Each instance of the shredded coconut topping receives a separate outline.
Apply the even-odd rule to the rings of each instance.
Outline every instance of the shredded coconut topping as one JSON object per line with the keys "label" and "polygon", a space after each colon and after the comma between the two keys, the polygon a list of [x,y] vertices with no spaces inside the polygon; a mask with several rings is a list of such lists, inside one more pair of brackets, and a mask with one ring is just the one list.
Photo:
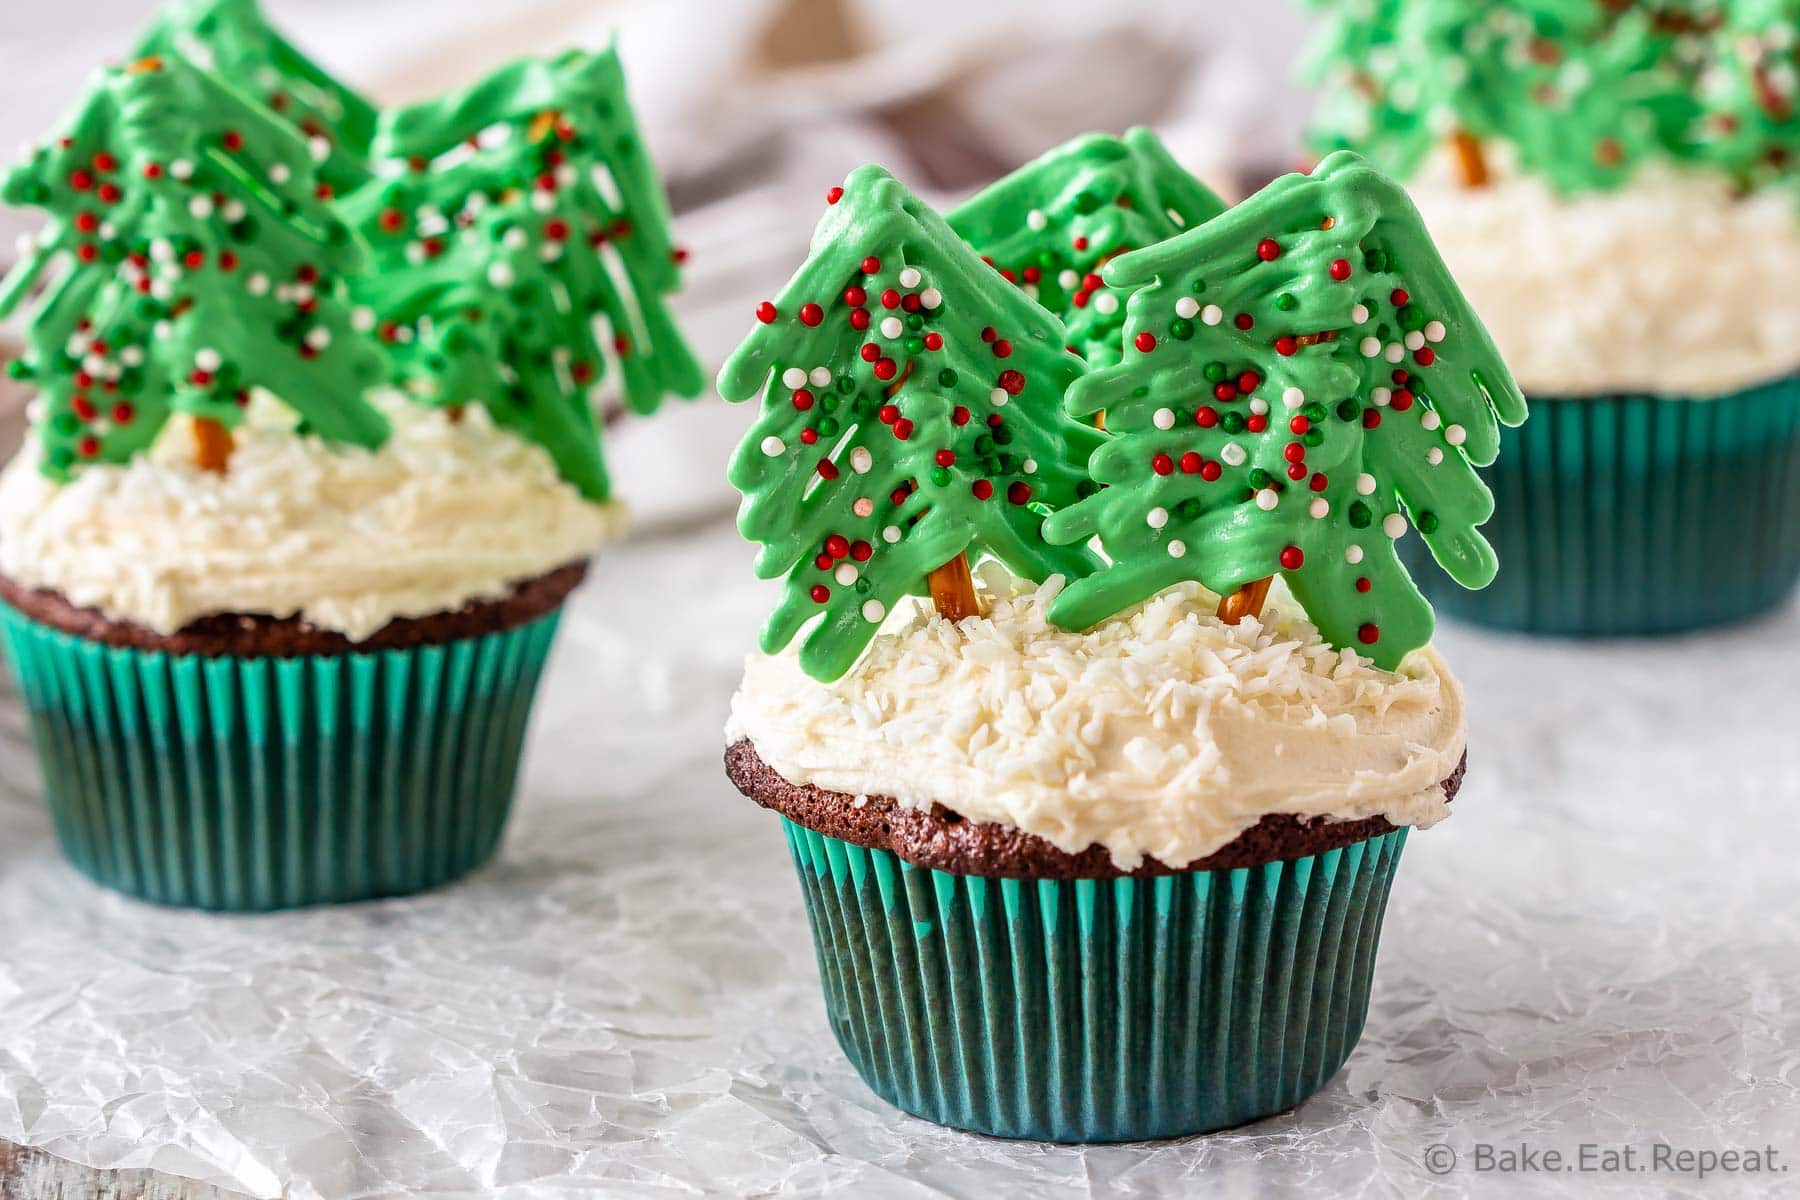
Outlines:
{"label": "shredded coconut topping", "polygon": [[1175,866],[1212,854],[1266,814],[1281,812],[1351,820],[1380,814],[1396,824],[1430,825],[1448,813],[1439,785],[1461,760],[1466,735],[1461,690],[1430,648],[1413,653],[1398,672],[1384,672],[1351,651],[1330,648],[1278,587],[1263,620],[1226,625],[1213,616],[1218,597],[1193,583],[1178,586],[1084,634],[1049,625],[1044,608],[1061,584],[1046,586],[991,598],[988,617],[951,624],[920,601],[899,606],[861,661],[840,680],[821,684],[802,673],[793,652],[750,656],[727,730],[728,740],[750,739],[763,759],[787,780],[855,795],[880,794],[912,807],[943,805],[971,819],[1013,825],[1073,854],[1099,843],[1127,870],[1148,855]]}

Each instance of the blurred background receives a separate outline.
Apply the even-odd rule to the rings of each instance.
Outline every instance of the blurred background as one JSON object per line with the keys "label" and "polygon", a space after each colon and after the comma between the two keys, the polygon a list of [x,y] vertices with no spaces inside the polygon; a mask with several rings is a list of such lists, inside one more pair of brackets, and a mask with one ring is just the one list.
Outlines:
{"label": "blurred background", "polygon": [[[710,371],[747,330],[753,308],[800,264],[826,189],[863,161],[881,161],[940,209],[1071,135],[1152,124],[1183,163],[1229,199],[1300,161],[1300,130],[1310,103],[1290,76],[1308,24],[1297,0],[1246,5],[1224,0],[914,0],[906,5],[860,0],[264,0],[264,10],[305,52],[380,104],[422,99],[468,82],[514,56],[618,38],[635,106],[671,195],[678,238],[692,254],[676,314]],[[91,69],[124,56],[156,6],[154,0],[96,0],[64,5],[17,0],[8,6],[0,51],[0,155],[48,131],[71,106]],[[609,459],[643,530],[732,508],[721,467],[753,409],[703,399],[614,430]],[[37,226],[37,213],[0,210],[0,268],[10,261],[17,235]],[[21,396],[0,394],[0,437],[17,430]],[[19,329],[0,326],[0,358]]]}

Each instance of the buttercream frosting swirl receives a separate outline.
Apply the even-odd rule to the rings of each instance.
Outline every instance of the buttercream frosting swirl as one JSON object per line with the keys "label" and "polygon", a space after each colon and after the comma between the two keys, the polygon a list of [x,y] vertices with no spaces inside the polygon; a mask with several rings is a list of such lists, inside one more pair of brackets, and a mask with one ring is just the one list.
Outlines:
{"label": "buttercream frosting swirl", "polygon": [[0,573],[25,586],[53,589],[77,605],[163,633],[174,633],[201,616],[225,612],[292,616],[361,641],[396,618],[425,616],[504,595],[510,585],[586,558],[623,526],[622,506],[588,502],[562,479],[545,451],[493,426],[480,406],[470,407],[459,421],[388,394],[375,400],[392,424],[392,436],[374,452],[293,434],[291,417],[272,404],[252,406],[225,474],[206,473],[191,464],[184,431],[174,426],[151,452],[122,465],[92,465],[67,484],[48,480],[38,470],[32,441],[0,476]]}
{"label": "buttercream frosting swirl", "polygon": [[1459,764],[1467,738],[1461,689],[1433,649],[1414,651],[1394,673],[1324,644],[1291,600],[1277,589],[1262,620],[1226,626],[1212,614],[1218,598],[1196,584],[1182,584],[1087,633],[1070,633],[1047,623],[1044,607],[1059,585],[991,599],[988,617],[951,624],[920,602],[897,609],[863,658],[842,679],[822,684],[802,672],[792,652],[751,655],[727,725],[727,742],[748,738],[764,761],[790,782],[856,795],[884,795],[913,808],[941,804],[968,818],[1016,827],[1073,854],[1101,844],[1123,870],[1147,855],[1176,866],[1212,854],[1268,813],[1306,814],[1348,820],[1380,815],[1397,825],[1428,826],[1449,812],[1440,784]]}
{"label": "buttercream frosting swirl", "polygon": [[1704,398],[1781,378],[1800,367],[1800,311],[1791,282],[1800,275],[1800,215],[1791,192],[1773,189],[1741,195],[1721,176],[1660,166],[1645,166],[1619,189],[1561,196],[1542,180],[1504,167],[1486,187],[1468,189],[1455,182],[1445,161],[1435,159],[1407,186],[1443,258],[1486,326],[1518,381],[1532,396],[1563,397],[1628,392]]}

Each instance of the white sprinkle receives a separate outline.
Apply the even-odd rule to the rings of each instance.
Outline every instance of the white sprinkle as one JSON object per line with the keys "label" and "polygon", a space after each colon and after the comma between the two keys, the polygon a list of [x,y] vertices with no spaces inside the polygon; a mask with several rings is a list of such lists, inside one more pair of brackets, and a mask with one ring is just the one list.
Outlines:
{"label": "white sprinkle", "polygon": [[190,215],[197,219],[205,219],[212,214],[214,207],[210,198],[202,195],[197,195],[190,198],[188,205]]}
{"label": "white sprinkle", "polygon": [[559,187],[564,188],[572,186],[578,180],[578,174],[572,163],[563,163],[554,170],[554,178]]}
{"label": "white sprinkle", "polygon": [[1175,302],[1175,313],[1179,318],[1190,319],[1197,315],[1199,311],[1199,303],[1190,296],[1183,296]]}
{"label": "white sprinkle", "polygon": [[1390,513],[1383,519],[1382,528],[1385,535],[1392,539],[1397,539],[1405,534],[1407,527],[1407,520],[1401,513]]}
{"label": "white sprinkle", "polygon": [[322,351],[330,345],[331,335],[327,327],[321,325],[315,327],[308,331],[304,338],[305,343],[315,351]]}
{"label": "white sprinkle", "polygon": [[1246,460],[1246,452],[1240,444],[1233,442],[1225,445],[1220,452],[1220,457],[1222,461],[1231,466],[1241,466]]}
{"label": "white sprinkle", "polygon": [[165,340],[172,335],[173,323],[166,319],[155,321],[152,327],[153,336],[159,340]]}
{"label": "white sprinkle", "polygon": [[1426,454],[1427,462],[1433,466],[1440,465],[1444,458],[1444,453],[1441,447],[1434,446],[1429,448]]}
{"label": "white sprinkle", "polygon": [[1174,539],[1169,542],[1167,546],[1167,551],[1170,557],[1178,559],[1184,557],[1187,551],[1187,548],[1184,542],[1178,539]]}
{"label": "white sprinkle", "polygon": [[286,164],[277,162],[271,165],[268,171],[268,176],[271,182],[279,186],[287,183],[291,177],[291,170]]}
{"label": "white sprinkle", "polygon": [[1034,474],[1039,470],[1039,465],[1035,459],[1026,459],[1022,466],[1023,472],[1027,474]]}
{"label": "white sprinkle", "polygon": [[1008,401],[1009,395],[1004,388],[995,387],[990,394],[990,402],[996,407],[1003,407]]}
{"label": "white sprinkle", "polygon": [[290,291],[290,298],[294,304],[305,304],[311,302],[315,296],[315,290],[310,284],[294,284]]}
{"label": "white sprinkle", "polygon": [[411,242],[406,245],[404,253],[408,262],[415,266],[423,263],[426,257],[423,245],[418,242]]}
{"label": "white sprinkle", "polygon": [[1080,285],[1081,277],[1077,272],[1071,269],[1065,269],[1058,276],[1057,281],[1059,286],[1065,290],[1074,290]]}
{"label": "white sprinkle", "polygon": [[1282,398],[1285,408],[1296,409],[1302,407],[1305,402],[1305,394],[1299,387],[1289,387],[1283,391]]}
{"label": "white sprinkle", "polygon": [[915,287],[922,281],[922,275],[916,268],[908,267],[900,272],[898,279],[901,286],[905,288]]}
{"label": "white sprinkle", "polygon": [[202,348],[196,351],[194,360],[196,368],[210,373],[218,370],[222,364],[222,357],[216,349],[208,348]]}
{"label": "white sprinkle", "polygon": [[246,209],[241,202],[233,200],[228,202],[221,210],[221,214],[226,221],[234,224],[243,220],[246,214]]}
{"label": "white sprinkle", "polygon": [[1159,506],[1150,509],[1146,514],[1146,524],[1153,529],[1160,529],[1166,526],[1169,518],[1168,510]]}
{"label": "white sprinkle", "polygon": [[497,261],[491,264],[487,273],[487,279],[492,286],[499,288],[508,288],[514,281],[514,274],[510,266],[506,263]]}
{"label": "white sprinkle", "polygon": [[760,448],[765,455],[771,457],[777,457],[785,452],[785,445],[781,438],[770,434],[761,441]]}
{"label": "white sprinkle", "polygon": [[927,309],[937,309],[942,303],[943,297],[941,291],[935,288],[927,288],[920,292],[920,300],[923,307]]}
{"label": "white sprinkle", "polygon": [[1371,358],[1378,356],[1382,348],[1379,339],[1373,336],[1369,336],[1362,339],[1359,345],[1359,350],[1364,357]]}
{"label": "white sprinkle", "polygon": [[889,525],[882,530],[882,537],[884,541],[891,544],[899,542],[902,537],[902,532],[898,526],[893,525]]}
{"label": "white sprinkle", "polygon": [[[866,474],[872,469],[873,461],[871,452],[865,447],[858,447],[853,449],[850,456],[850,465],[853,471],[859,474]],[[865,512],[858,515],[867,515]]]}
{"label": "white sprinkle", "polygon": [[194,172],[194,165],[190,160],[178,159],[171,162],[169,168],[169,173],[173,178],[183,181],[190,180]]}
{"label": "white sprinkle", "polygon": [[308,139],[308,151],[315,162],[323,162],[329,157],[331,150],[330,142],[322,136],[316,136]]}
{"label": "white sprinkle", "polygon": [[813,367],[808,378],[814,387],[823,388],[831,385],[833,378],[831,370],[827,366],[822,365]]}
{"label": "white sprinkle", "polygon": [[173,261],[174,255],[174,248],[172,242],[164,238],[157,238],[152,241],[150,248],[150,255],[153,260],[159,262]]}
{"label": "white sprinkle", "polygon": [[1388,345],[1385,352],[1386,362],[1397,364],[1403,360],[1405,352],[1404,348],[1400,343],[1396,342]]}
{"label": "white sprinkle", "polygon": [[1041,294],[1038,285],[1033,283],[1026,283],[1022,285],[1020,290],[1027,296],[1033,300],[1037,300]]}
{"label": "white sprinkle", "polygon": [[1433,410],[1425,410],[1420,419],[1421,425],[1425,430],[1430,431],[1438,429],[1441,424],[1441,417]]}
{"label": "white sprinkle", "polygon": [[848,586],[854,583],[860,574],[857,569],[852,563],[843,562],[836,567],[833,576],[837,583]]}
{"label": "white sprinkle", "polygon": [[1451,424],[1445,428],[1444,433],[1445,440],[1452,446],[1462,446],[1467,440],[1467,430],[1459,424]]}
{"label": "white sprinkle", "polygon": [[1327,516],[1330,510],[1329,502],[1323,497],[1315,497],[1309,504],[1309,515],[1315,519],[1321,519]]}
{"label": "white sprinkle", "polygon": [[860,497],[853,504],[852,508],[855,515],[864,518],[871,516],[874,509],[874,503],[872,499],[867,497]]}
{"label": "white sprinkle", "polygon": [[1434,343],[1440,342],[1445,337],[1447,332],[1445,324],[1441,321],[1434,320],[1427,323],[1424,328],[1424,335],[1427,341]]}
{"label": "white sprinkle", "polygon": [[883,620],[886,614],[885,607],[881,601],[874,599],[870,599],[863,604],[861,611],[864,619],[872,623],[878,623]]}
{"label": "white sprinkle", "polygon": [[158,300],[166,300],[171,298],[173,294],[173,286],[167,278],[160,278],[151,285],[151,295]]}
{"label": "white sprinkle", "polygon": [[529,202],[534,211],[541,212],[548,212],[555,208],[556,201],[554,193],[540,189],[533,189]]}
{"label": "white sprinkle", "polygon": [[891,340],[899,338],[904,330],[903,322],[898,317],[890,316],[882,320],[879,327],[879,331],[883,337]]}
{"label": "white sprinkle", "polygon": [[1384,407],[1390,404],[1392,397],[1392,390],[1383,386],[1374,388],[1371,393],[1371,398],[1374,404],[1379,407]]}
{"label": "white sprinkle", "polygon": [[1346,549],[1345,556],[1346,562],[1352,565],[1358,564],[1363,561],[1364,555],[1363,548],[1359,545],[1352,544]]}
{"label": "white sprinkle", "polygon": [[1048,223],[1047,216],[1040,210],[1034,209],[1029,211],[1026,217],[1026,221],[1028,228],[1034,231],[1040,231],[1046,228]]}
{"label": "white sprinkle", "polygon": [[513,227],[502,236],[501,243],[507,249],[517,250],[525,248],[528,242],[528,237],[522,228]]}
{"label": "white sprinkle", "polygon": [[359,332],[368,332],[374,329],[376,322],[376,315],[370,307],[360,306],[353,309],[350,315],[350,322],[353,329]]}
{"label": "white sprinkle", "polygon": [[270,283],[268,275],[258,272],[250,275],[246,280],[246,289],[251,295],[258,296],[264,295],[269,291]]}
{"label": "white sprinkle", "polygon": [[1109,315],[1118,311],[1119,302],[1116,294],[1110,291],[1102,291],[1092,300],[1095,311],[1103,315]]}
{"label": "white sprinkle", "polygon": [[1275,509],[1279,502],[1279,495],[1272,488],[1266,488],[1256,491],[1255,502],[1260,510],[1271,511]]}
{"label": "white sprinkle", "polygon": [[134,367],[142,364],[145,360],[145,352],[142,346],[136,345],[130,345],[121,350],[119,357],[121,362],[125,365]]}
{"label": "white sprinkle", "polygon": [[1153,423],[1157,429],[1166,430],[1173,428],[1176,419],[1174,411],[1166,406],[1156,410],[1153,416]]}
{"label": "white sprinkle", "polygon": [[1269,411],[1270,407],[1267,401],[1260,397],[1252,396],[1249,402],[1249,407],[1251,412],[1256,415],[1267,415]]}
{"label": "white sprinkle", "polygon": [[1352,324],[1360,325],[1368,321],[1370,314],[1368,308],[1360,302],[1352,307],[1350,318]]}
{"label": "white sprinkle", "polygon": [[1201,311],[1201,321],[1208,326],[1215,326],[1221,323],[1223,316],[1222,309],[1216,304],[1208,304]]}
{"label": "white sprinkle", "polygon": [[1404,340],[1404,344],[1407,350],[1417,351],[1426,343],[1422,332],[1416,330],[1406,333]]}
{"label": "white sprinkle", "polygon": [[805,386],[808,380],[807,373],[803,369],[796,367],[790,367],[784,371],[781,378],[783,386],[791,390],[799,389]]}
{"label": "white sprinkle", "polygon": [[1366,473],[1360,473],[1355,480],[1355,488],[1358,494],[1366,496],[1374,494],[1377,487],[1377,481],[1373,475]]}

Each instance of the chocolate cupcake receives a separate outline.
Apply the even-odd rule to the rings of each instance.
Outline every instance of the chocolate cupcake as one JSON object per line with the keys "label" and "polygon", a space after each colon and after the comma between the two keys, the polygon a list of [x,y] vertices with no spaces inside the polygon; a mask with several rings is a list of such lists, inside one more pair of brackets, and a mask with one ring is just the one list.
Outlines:
{"label": "chocolate cupcake", "polygon": [[[462,875],[492,854],[509,811],[527,720],[564,602],[623,518],[602,462],[591,393],[607,360],[596,343],[596,318],[613,325],[627,402],[646,412],[668,391],[696,392],[699,372],[662,306],[675,281],[662,200],[634,130],[612,53],[516,63],[461,94],[380,115],[374,152],[407,160],[404,191],[373,181],[369,129],[335,130],[307,115],[309,138],[208,71],[202,60],[300,73],[314,97],[341,94],[242,4],[170,10],[149,47],[187,49],[100,73],[69,120],[0,184],[7,201],[46,209],[51,219],[0,291],[0,314],[23,302],[53,262],[70,263],[35,305],[18,374],[36,387],[29,441],[0,479],[0,625],[28,708],[55,828],[72,862],[98,881],[149,900],[219,909],[260,909],[412,892]],[[591,177],[610,168],[619,194],[601,200]],[[373,258],[359,230],[387,238]],[[360,123],[373,109],[329,105]]]}
{"label": "chocolate cupcake", "polygon": [[1439,658],[1421,651],[1400,676],[1342,660],[1277,596],[1263,623],[1221,624],[1212,615],[1218,597],[1186,584],[1091,634],[1069,634],[1047,623],[1045,591],[992,601],[988,618],[957,627],[918,609],[889,625],[849,675],[825,685],[803,675],[791,655],[751,658],[728,725],[727,773],[741,792],[781,815],[812,920],[832,1030],[862,1077],[890,1103],[941,1123],[1009,1136],[1075,1141],[1130,1140],[1227,1127],[1297,1105],[1343,1066],[1363,1027],[1386,898],[1409,829],[1443,819],[1462,779],[1465,738],[1461,692]]}
{"label": "chocolate cupcake", "polygon": [[1315,77],[1325,86],[1313,132],[1319,149],[1356,148],[1407,184],[1440,250],[1533,402],[1533,420],[1504,435],[1504,454],[1486,476],[1497,501],[1489,536],[1507,567],[1494,586],[1476,594],[1424,582],[1442,611],[1495,627],[1565,635],[1654,635],[1746,618],[1786,602],[1800,578],[1800,309],[1791,282],[1800,265],[1800,219],[1792,188],[1800,162],[1800,126],[1793,86],[1800,55],[1791,8],[1749,4],[1702,5],[1685,12],[1630,5],[1564,6],[1450,5],[1427,16],[1403,7],[1315,0],[1324,13]]}
{"label": "chocolate cupcake", "polygon": [[[1297,1105],[1342,1065],[1361,1032],[1387,893],[1408,829],[1442,820],[1461,781],[1466,734],[1460,688],[1428,643],[1432,615],[1399,561],[1397,541],[1415,527],[1454,579],[1480,587],[1496,565],[1477,528],[1492,507],[1475,471],[1525,410],[1517,389],[1397,186],[1345,154],[1171,238],[1106,262],[1100,283],[1126,300],[1117,352],[1077,360],[1064,329],[880,168],[863,167],[832,192],[809,258],[720,373],[720,394],[762,406],[731,467],[744,535],[764,544],[757,571],[784,587],[731,708],[725,766],[738,790],[781,815],[806,899],[833,1032],[869,1087],[909,1113],[989,1134],[1073,1141],[1127,1140],[1215,1130]],[[1090,209],[1123,203],[1090,174]],[[1012,216],[1032,229],[1027,191]]]}

